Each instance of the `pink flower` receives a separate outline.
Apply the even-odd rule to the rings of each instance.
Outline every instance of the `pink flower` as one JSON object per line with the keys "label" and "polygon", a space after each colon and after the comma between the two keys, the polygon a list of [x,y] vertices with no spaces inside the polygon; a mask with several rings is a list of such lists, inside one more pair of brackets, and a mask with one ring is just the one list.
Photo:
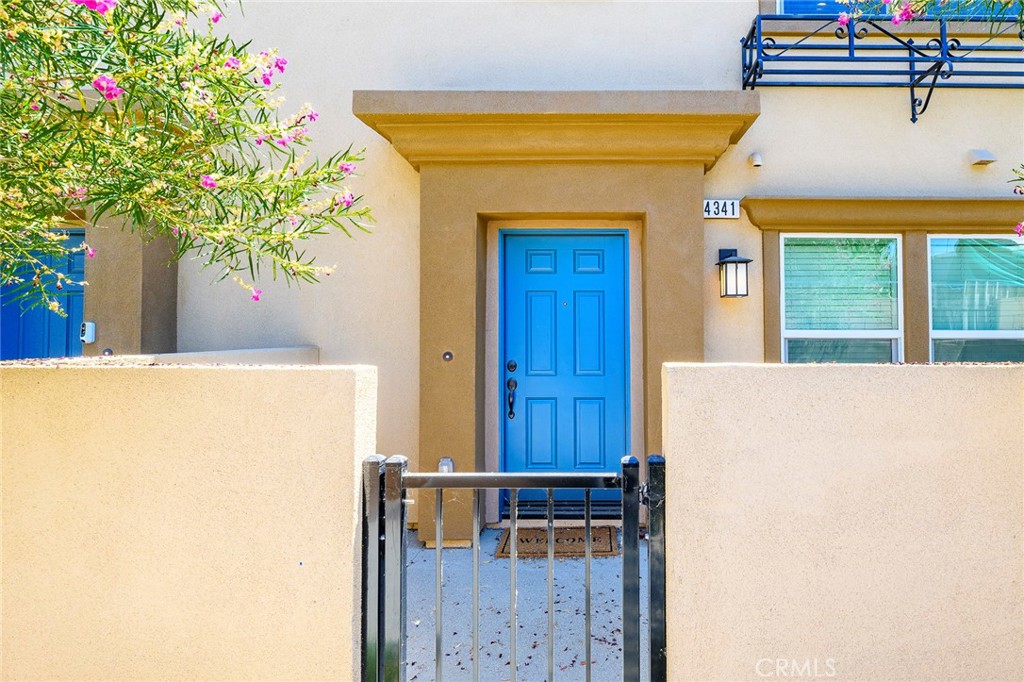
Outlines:
{"label": "pink flower", "polygon": [[115,78],[105,74],[94,79],[92,83],[93,87],[108,100],[114,100],[125,92],[122,88],[118,87]]}
{"label": "pink flower", "polygon": [[40,110],[40,106],[38,102],[32,102],[30,105],[30,109],[36,111]]}
{"label": "pink flower", "polygon": [[221,12],[217,11],[215,11],[211,16],[210,18],[211,22],[215,24],[218,23],[223,16]]}
{"label": "pink flower", "polygon": [[844,27],[848,25],[850,20],[849,16],[845,11],[839,14],[838,20],[838,24]]}
{"label": "pink flower", "polygon": [[170,230],[173,236],[178,237],[180,233],[178,229],[179,228],[173,228]]}
{"label": "pink flower", "polygon": [[85,249],[85,253],[86,257],[91,259],[95,258],[96,252],[94,248],[86,246]]}
{"label": "pink flower", "polygon": [[68,190],[68,196],[73,199],[80,200],[84,200],[86,197],[86,189],[83,187],[73,187]]}
{"label": "pink flower", "polygon": [[117,0],[71,0],[75,4],[82,5],[102,15],[117,5]]}
{"label": "pink flower", "polygon": [[211,175],[202,175],[200,184],[203,188],[208,189],[212,189],[217,188],[218,184]]}
{"label": "pink flower", "polygon": [[261,145],[271,137],[270,135],[260,134],[255,139],[255,145]]}
{"label": "pink flower", "polygon": [[261,77],[263,84],[267,86],[271,85],[273,72],[269,69],[262,72]]}
{"label": "pink flower", "polygon": [[1014,231],[1018,237],[1024,237],[1024,222],[1020,222],[1015,226]]}
{"label": "pink flower", "polygon": [[342,206],[346,208],[350,207],[354,204],[355,200],[354,196],[351,192],[347,192],[341,196],[335,198],[334,203],[335,207]]}
{"label": "pink flower", "polygon": [[281,57],[276,57],[273,63],[273,67],[277,69],[279,72],[284,73],[287,64],[287,60]]}
{"label": "pink flower", "polygon": [[297,226],[299,222],[299,218],[294,215],[290,215],[292,216],[288,216],[288,220],[291,226],[293,227]]}
{"label": "pink flower", "polygon": [[239,69],[241,62],[237,57],[232,56],[227,59],[224,64],[225,68],[235,69]]}
{"label": "pink flower", "polygon": [[356,168],[355,164],[346,162],[338,165],[338,170],[346,174],[350,174],[355,172]]}
{"label": "pink flower", "polygon": [[257,302],[259,301],[262,294],[262,290],[255,287],[252,291],[252,295],[251,297],[252,301]]}
{"label": "pink flower", "polygon": [[914,12],[912,8],[909,4],[903,4],[899,9],[898,13],[893,14],[892,25],[898,25],[914,18]]}
{"label": "pink flower", "polygon": [[288,137],[283,137],[275,141],[277,144],[283,147],[286,147],[290,140]]}
{"label": "pink flower", "polygon": [[318,112],[314,110],[310,110],[310,111],[307,115],[308,119],[310,122],[314,122],[319,118],[319,114]]}

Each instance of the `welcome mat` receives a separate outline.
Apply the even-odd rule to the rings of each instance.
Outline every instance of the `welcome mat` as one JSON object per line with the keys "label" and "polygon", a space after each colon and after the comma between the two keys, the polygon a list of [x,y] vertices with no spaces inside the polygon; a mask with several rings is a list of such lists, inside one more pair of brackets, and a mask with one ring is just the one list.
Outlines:
{"label": "welcome mat", "polygon": [[[585,527],[570,527],[554,529],[554,552],[556,557],[585,557]],[[547,556],[548,538],[546,528],[517,528],[517,557],[535,558]],[[617,537],[617,528],[610,526],[591,527],[591,546],[592,556],[616,556],[620,553]],[[498,542],[497,558],[510,558],[510,530],[506,529]]]}

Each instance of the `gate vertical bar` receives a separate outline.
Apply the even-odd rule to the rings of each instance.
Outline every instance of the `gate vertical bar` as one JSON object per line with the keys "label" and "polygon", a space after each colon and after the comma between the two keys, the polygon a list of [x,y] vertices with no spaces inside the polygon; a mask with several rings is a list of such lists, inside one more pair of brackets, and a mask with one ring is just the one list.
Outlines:
{"label": "gate vertical bar", "polygon": [[378,455],[365,457],[362,468],[363,478],[363,559],[362,576],[363,584],[362,617],[362,668],[363,682],[380,682],[382,678],[382,658],[380,654],[380,636],[382,599],[381,584],[381,565],[380,561],[382,545],[381,520],[383,516],[383,478],[385,457]]}
{"label": "gate vertical bar", "polygon": [[547,678],[548,682],[552,682],[554,678],[554,629],[555,625],[554,610],[554,552],[555,548],[554,529],[554,490],[550,488],[547,491],[547,607],[548,645]]}
{"label": "gate vertical bar", "polygon": [[405,563],[405,541],[404,534],[406,523],[403,477],[408,465],[408,458],[396,454],[385,461],[385,559],[384,575],[385,579],[384,602],[384,679],[390,682],[406,682],[405,653],[406,596]]}
{"label": "gate vertical bar", "polygon": [[473,562],[472,588],[473,612],[472,616],[473,626],[472,644],[473,648],[472,658],[473,666],[472,670],[473,682],[479,682],[479,659],[480,655],[479,634],[479,612],[480,608],[479,597],[480,553],[480,512],[481,498],[479,489],[473,489],[473,535],[472,540]]}
{"label": "gate vertical bar", "polygon": [[591,491],[588,487],[585,491],[585,656],[586,666],[585,670],[586,682],[591,682],[592,659],[591,654],[591,634],[592,630],[591,615],[591,594],[592,528]]}
{"label": "gate vertical bar", "polygon": [[[435,593],[435,678],[436,682],[442,682],[443,676],[443,658],[442,654],[443,642],[443,606],[442,599],[443,577],[443,543],[444,539],[443,508],[444,488],[437,488],[435,492]],[[454,471],[454,463],[451,457],[444,457],[439,460],[438,471],[442,473],[450,473]]]}
{"label": "gate vertical bar", "polygon": [[442,553],[443,549],[443,488],[438,488],[435,492],[436,501],[435,518],[435,644],[435,682],[442,682],[443,676],[443,605],[442,601],[443,567]]}
{"label": "gate vertical bar", "polygon": [[622,678],[624,682],[640,682],[640,629],[639,602],[640,598],[639,579],[639,462],[635,457],[627,456],[622,459],[622,522],[623,544],[622,586],[623,646],[623,674]]}
{"label": "gate vertical bar", "polygon": [[513,488],[510,492],[510,605],[510,669],[512,682],[517,681],[517,585],[516,566],[518,551],[517,515],[518,511],[518,490]]}
{"label": "gate vertical bar", "polygon": [[667,682],[666,576],[666,501],[665,458],[659,455],[652,455],[647,458],[649,513],[649,539],[648,546],[650,649],[650,674],[652,682]]}

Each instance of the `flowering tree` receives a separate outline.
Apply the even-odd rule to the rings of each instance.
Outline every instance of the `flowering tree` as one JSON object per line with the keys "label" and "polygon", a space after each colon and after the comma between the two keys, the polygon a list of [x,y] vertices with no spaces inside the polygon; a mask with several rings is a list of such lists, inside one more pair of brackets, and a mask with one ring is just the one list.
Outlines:
{"label": "flowering tree", "polygon": [[[311,158],[306,146],[318,113],[308,104],[288,116],[278,112],[283,100],[274,93],[288,62],[273,50],[258,52],[214,33],[213,26],[224,19],[221,5],[183,0],[4,0],[0,8],[0,282],[30,304],[42,304],[62,314],[60,293],[69,280],[50,263],[64,262],[70,253],[65,229],[71,217],[88,225],[120,223],[148,240],[166,236],[176,243],[176,259],[191,252],[243,286],[257,302],[262,292],[255,284],[266,270],[289,281],[313,281],[330,272],[304,253],[304,242],[311,236],[335,230],[365,230],[371,214],[344,184],[362,157],[348,149],[323,159]],[[113,257],[84,244],[80,247],[88,258]]]}
{"label": "flowering tree", "polygon": [[[841,13],[838,20],[839,24],[845,26],[865,15],[889,17],[892,24],[897,25],[927,17],[983,17],[994,23],[1006,21],[1016,22],[1018,26],[1018,36],[1024,43],[1024,0],[839,0],[849,6],[851,11]],[[1014,184],[1013,192],[1024,196],[1024,162],[1018,168],[1012,169],[1015,177],[1009,181]],[[1016,224],[1013,231],[1020,237],[1024,237],[1024,219]]]}

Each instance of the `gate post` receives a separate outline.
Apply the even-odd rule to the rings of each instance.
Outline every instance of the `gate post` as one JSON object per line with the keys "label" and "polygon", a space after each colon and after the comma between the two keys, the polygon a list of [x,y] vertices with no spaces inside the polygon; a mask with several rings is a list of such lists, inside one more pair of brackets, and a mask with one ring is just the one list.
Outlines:
{"label": "gate post", "polygon": [[640,620],[639,603],[640,599],[639,522],[640,497],[639,490],[639,462],[634,456],[627,456],[622,459],[622,475],[621,479],[622,505],[623,558],[622,573],[623,659],[623,674],[622,678],[624,682],[640,682]]}
{"label": "gate post", "polygon": [[384,482],[385,534],[384,571],[385,588],[384,593],[384,679],[388,682],[405,682],[406,674],[405,630],[406,622],[405,528],[406,520],[403,478],[409,462],[405,456],[397,455],[388,458],[385,463]]}
{"label": "gate post", "polygon": [[653,682],[667,682],[666,591],[666,520],[665,499],[666,495],[665,474],[665,458],[659,455],[652,455],[647,458],[648,484],[649,533],[648,550],[650,638],[650,677]]}
{"label": "gate post", "polygon": [[362,562],[362,682],[380,682],[382,678],[382,658],[380,654],[381,635],[382,585],[381,557],[383,548],[382,521],[384,515],[383,500],[384,456],[374,455],[364,458],[362,470],[363,475],[362,488],[363,493]]}

